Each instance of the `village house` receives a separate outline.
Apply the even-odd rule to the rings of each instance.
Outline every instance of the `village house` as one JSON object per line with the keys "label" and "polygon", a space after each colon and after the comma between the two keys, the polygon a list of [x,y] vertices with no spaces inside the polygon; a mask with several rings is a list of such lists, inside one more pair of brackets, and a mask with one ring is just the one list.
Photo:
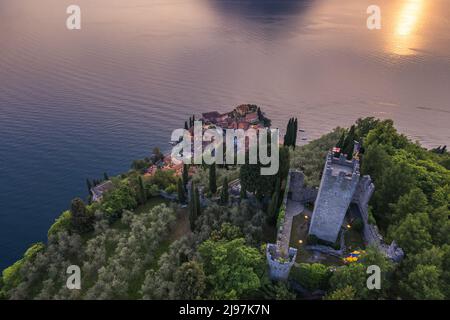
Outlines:
{"label": "village house", "polygon": [[[205,113],[202,113],[202,117],[199,119],[202,123],[202,133],[209,129],[216,128],[223,129],[223,135],[225,136],[227,130],[250,130],[248,129],[258,130],[266,128],[264,116],[261,115],[256,105],[240,105],[231,112],[221,114],[217,111],[213,111]],[[153,175],[158,169],[167,170],[175,170],[179,174],[182,169],[182,165],[172,163],[170,159],[164,159],[163,163],[152,166],[147,170],[146,174]],[[191,126],[188,130],[192,141],[194,138],[194,126]],[[202,150],[205,150],[207,146],[212,142],[208,141],[202,141]],[[245,149],[248,150],[248,139],[246,139],[245,145]],[[195,150],[191,150],[193,154]]]}
{"label": "village house", "polygon": [[96,186],[91,188],[92,197],[92,201],[96,202],[100,201],[103,197],[104,193],[109,191],[113,189],[114,187],[113,183],[109,180],[106,181]]}
{"label": "village house", "polygon": [[218,121],[216,122],[227,122],[231,120],[232,120],[232,113],[226,113],[219,115],[216,120]]}
{"label": "village house", "polygon": [[209,125],[213,124],[224,129],[243,129],[247,130],[251,125],[257,125],[257,128],[259,128],[260,120],[258,113],[258,109],[256,105],[240,105],[231,112],[220,114],[219,112],[215,111],[204,113],[203,112],[201,120],[206,124]]}
{"label": "village house", "polygon": [[248,122],[244,121],[240,121],[237,126],[237,129],[242,129],[246,130],[249,129],[250,124]]}
{"label": "village house", "polygon": [[245,122],[252,124],[255,124],[259,122],[259,118],[257,112],[252,112],[254,113],[250,113],[245,116]]}
{"label": "village house", "polygon": [[235,110],[240,116],[244,117],[248,114],[250,113],[257,112],[257,106],[255,105],[243,104],[245,105],[241,105],[235,108]]}
{"label": "village house", "polygon": [[209,123],[216,124],[218,120],[217,119],[221,116],[219,112],[215,111],[211,112],[205,113],[202,114],[202,118],[205,123]]}
{"label": "village house", "polygon": [[166,155],[161,161],[156,164],[151,165],[146,171],[145,175],[147,176],[151,176],[155,174],[157,170],[167,171],[169,170],[173,170],[177,176],[181,176],[183,168],[183,164],[182,160],[172,159],[171,155]]}

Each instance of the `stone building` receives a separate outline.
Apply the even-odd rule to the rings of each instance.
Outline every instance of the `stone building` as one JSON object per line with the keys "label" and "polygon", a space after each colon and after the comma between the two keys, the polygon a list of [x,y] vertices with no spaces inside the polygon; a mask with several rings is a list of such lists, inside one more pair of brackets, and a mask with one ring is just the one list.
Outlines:
{"label": "stone building", "polygon": [[[325,168],[315,202],[315,207],[312,216],[309,233],[314,235],[321,239],[334,243],[338,236],[348,209],[351,203],[353,204],[358,216],[362,219],[363,225],[363,237],[366,244],[375,246],[390,259],[395,262],[403,260],[404,252],[394,241],[389,245],[384,242],[383,238],[379,232],[377,226],[369,222],[369,202],[373,194],[375,187],[369,175],[360,177],[359,166],[359,161],[357,155],[349,161],[342,155],[338,158],[334,157],[334,152],[329,152],[326,159]],[[309,201],[314,195],[314,191],[303,187],[299,190],[293,189],[298,193],[292,197],[299,197],[303,201]],[[359,144],[357,144],[355,149],[359,148]],[[297,180],[303,180],[299,176]]]}
{"label": "stone building", "polygon": [[333,243],[336,242],[338,236],[349,206],[353,198],[360,179],[359,164],[358,159],[354,158],[349,161],[344,155],[340,154],[339,158],[335,157],[333,152],[329,152],[327,156],[325,166],[322,177],[312,216],[309,234],[314,235],[320,239]]}
{"label": "stone building", "polygon": [[97,202],[102,200],[104,193],[105,193],[114,189],[114,184],[109,180],[106,181],[98,185],[91,188],[92,200],[92,201]]}
{"label": "stone building", "polygon": [[[363,223],[363,230],[362,235],[366,245],[373,245],[394,262],[400,262],[404,255],[403,251],[394,241],[389,245],[385,244],[376,226],[369,222],[369,203],[375,188],[369,175],[360,177],[359,162],[358,158],[359,144],[356,142],[353,160],[347,160],[345,155],[340,154],[338,158],[332,150],[327,155],[324,170],[319,188],[309,187],[304,184],[305,178],[303,172],[290,169],[286,185],[286,189],[282,206],[285,210],[284,220],[277,233],[277,242],[273,244],[267,244],[266,257],[269,267],[269,274],[272,280],[286,280],[297,256],[297,249],[289,246],[293,217],[303,212],[306,204],[314,202],[315,206],[310,220],[309,233],[331,243],[335,243],[338,237],[348,210],[352,203],[352,212],[356,212],[356,216],[361,218]],[[305,246],[305,250],[316,251],[342,258],[345,251],[344,239],[341,235],[339,251],[324,245]]]}
{"label": "stone building", "polygon": [[290,271],[292,267],[295,263],[297,253],[297,249],[290,247],[285,258],[279,255],[278,249],[276,244],[272,244],[268,243],[266,250],[266,259],[268,263],[269,267],[269,277],[273,280],[279,280],[283,281],[288,279]]}

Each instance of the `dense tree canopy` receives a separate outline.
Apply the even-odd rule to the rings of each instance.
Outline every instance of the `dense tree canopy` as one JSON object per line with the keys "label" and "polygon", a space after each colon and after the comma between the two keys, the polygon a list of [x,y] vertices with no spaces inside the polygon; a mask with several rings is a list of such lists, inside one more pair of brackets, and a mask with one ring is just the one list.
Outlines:
{"label": "dense tree canopy", "polygon": [[93,215],[86,207],[83,201],[79,198],[74,198],[71,203],[71,216],[70,214],[71,220],[71,225],[72,229],[78,232],[82,233],[90,231],[93,229],[93,219],[94,219]]}
{"label": "dense tree canopy", "polygon": [[[79,234],[62,231],[50,236],[46,248],[42,245],[32,247],[25,255],[21,265],[11,273],[13,278],[18,280],[19,285],[8,288],[8,296],[15,299],[77,299],[81,298],[92,299],[139,298],[138,289],[134,287],[135,282],[139,283],[142,276],[155,256],[157,250],[175,221],[175,211],[163,204],[139,215],[128,211],[124,212],[120,221],[121,228],[111,228],[106,220],[96,221],[94,235],[84,244]],[[68,290],[65,285],[67,267],[74,264],[81,266],[82,284],[82,290]],[[10,282],[9,277],[5,279]]]}
{"label": "dense tree canopy", "polygon": [[240,238],[229,241],[223,240],[218,241],[208,240],[202,243],[198,250],[204,264],[204,270],[207,275],[208,283],[213,289],[213,297],[219,299],[236,299],[242,297],[246,292],[257,289],[261,286],[260,276],[264,273],[265,266],[263,256],[257,249],[247,246],[244,239]]}
{"label": "dense tree canopy", "polygon": [[322,264],[318,263],[311,263],[313,264],[306,263],[302,263],[296,267],[291,270],[290,277],[294,279],[306,289],[312,291],[319,289],[325,290],[328,289],[329,281],[332,273],[328,267]]}
{"label": "dense tree canopy", "polygon": [[397,133],[391,120],[373,121],[366,126],[362,120],[357,124],[356,131],[361,133],[365,150],[362,159],[362,173],[370,175],[375,183],[376,189],[371,201],[375,218],[382,231],[386,233],[388,241],[396,240],[405,252],[406,258],[399,266],[400,282],[393,285],[393,289],[399,296],[420,299],[449,297],[446,288],[442,288],[444,270],[439,258],[439,252],[449,243],[450,225],[449,221],[450,209],[449,193],[450,187],[450,171],[443,164],[449,156],[445,153],[437,153],[429,151],[410,141],[403,135]]}
{"label": "dense tree canopy", "polygon": [[[388,243],[394,239],[405,251],[405,258],[399,264],[394,264],[375,248],[367,247],[357,262],[329,267],[324,264],[303,262],[292,268],[290,279],[310,291],[327,290],[326,299],[450,299],[450,172],[447,163],[450,159],[448,152],[428,151],[395,131],[392,120],[358,119],[352,128],[344,129],[339,128],[319,139],[297,149],[280,147],[280,170],[276,176],[260,176],[260,165],[247,165],[227,168],[218,166],[213,171],[206,167],[196,167],[192,172],[189,211],[178,203],[168,206],[157,198],[160,189],[172,189],[177,192],[182,203],[189,179],[187,166],[179,178],[171,171],[158,170],[152,177],[142,176],[137,169],[112,180],[114,189],[105,193],[101,201],[87,205],[80,199],[74,199],[70,208],[60,216],[49,230],[47,244],[34,244],[20,260],[4,271],[0,283],[0,298],[27,299],[228,299],[249,298],[292,299],[297,297],[289,285],[272,283],[268,277],[263,244],[274,241],[275,235],[274,227],[267,223],[270,218],[268,212],[277,212],[276,206],[269,210],[253,197],[228,205],[206,201],[200,207],[200,190],[210,194],[214,189],[213,180],[223,187],[240,175],[243,192],[248,191],[272,201],[265,201],[270,206],[281,201],[285,179],[290,166],[303,170],[307,186],[318,186],[323,168],[326,153],[337,144],[348,150],[355,140],[362,142],[361,166],[362,174],[370,174],[376,187],[370,203],[372,213],[371,222],[376,223]],[[82,289],[70,291],[65,286],[67,265],[79,264],[82,274]],[[367,268],[372,264],[381,268],[381,290],[368,290],[367,285]],[[135,165],[140,170],[161,156],[156,149],[153,157]],[[290,132],[297,131],[295,118],[290,125]]]}
{"label": "dense tree canopy", "polygon": [[178,298],[187,300],[192,299],[196,299],[200,298],[205,290],[206,286],[206,278],[203,269],[202,265],[194,261],[184,262],[176,272],[174,276],[174,291]]}

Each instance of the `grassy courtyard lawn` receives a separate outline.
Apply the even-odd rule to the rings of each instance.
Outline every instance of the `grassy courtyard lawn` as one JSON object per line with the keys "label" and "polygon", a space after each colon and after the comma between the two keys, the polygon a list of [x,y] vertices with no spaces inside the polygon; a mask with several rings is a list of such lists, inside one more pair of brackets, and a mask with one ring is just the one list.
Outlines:
{"label": "grassy courtyard lawn", "polygon": [[290,242],[290,246],[299,249],[306,245],[306,242],[308,234],[309,225],[309,221],[310,217],[306,218],[304,214],[299,214],[293,218],[292,228]]}
{"label": "grassy courtyard lawn", "polygon": [[292,228],[290,242],[290,247],[296,248],[298,250],[297,253],[296,262],[299,263],[303,262],[306,263],[312,263],[316,262],[332,266],[338,265],[342,265],[343,261],[336,257],[306,250],[305,248],[307,245],[307,239],[309,227],[309,222],[310,218],[305,218],[305,214],[299,214],[293,218]]}
{"label": "grassy courtyard lawn", "polygon": [[296,262],[304,262],[308,261],[311,257],[311,253],[304,249],[307,243],[308,230],[309,226],[309,219],[310,218],[306,219],[304,214],[299,214],[293,218],[291,234],[290,243],[290,247],[297,248],[297,255]]}

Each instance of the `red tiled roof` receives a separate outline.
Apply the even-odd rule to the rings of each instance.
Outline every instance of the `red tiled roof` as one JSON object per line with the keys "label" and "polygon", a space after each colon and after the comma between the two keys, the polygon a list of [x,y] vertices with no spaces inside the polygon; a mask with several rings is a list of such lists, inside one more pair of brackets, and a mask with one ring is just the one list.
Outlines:
{"label": "red tiled roof", "polygon": [[214,112],[203,113],[202,116],[203,119],[208,121],[215,122],[220,115],[220,113],[216,111],[212,111]]}
{"label": "red tiled roof", "polygon": [[258,120],[258,116],[257,113],[249,113],[251,114],[247,114],[245,117],[245,121],[249,122],[253,122]]}
{"label": "red tiled roof", "polygon": [[242,129],[247,130],[249,127],[249,123],[247,122],[242,121],[238,123],[238,129]]}

